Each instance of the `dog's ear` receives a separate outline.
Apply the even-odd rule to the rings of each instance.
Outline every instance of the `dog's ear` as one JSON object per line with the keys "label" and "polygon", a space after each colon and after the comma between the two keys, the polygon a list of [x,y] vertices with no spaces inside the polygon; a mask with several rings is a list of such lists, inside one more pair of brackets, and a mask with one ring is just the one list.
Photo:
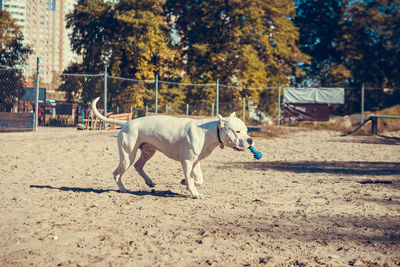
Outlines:
{"label": "dog's ear", "polygon": [[230,113],[232,114],[228,117],[236,117],[236,112],[232,112],[234,113]]}
{"label": "dog's ear", "polygon": [[218,124],[219,128],[224,128],[227,121],[224,117],[219,114],[217,114],[218,120]]}

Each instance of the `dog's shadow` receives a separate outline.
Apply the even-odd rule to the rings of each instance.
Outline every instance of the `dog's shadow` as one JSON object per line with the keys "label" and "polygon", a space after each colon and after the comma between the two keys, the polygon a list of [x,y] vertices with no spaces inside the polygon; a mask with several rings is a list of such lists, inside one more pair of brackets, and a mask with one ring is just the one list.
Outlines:
{"label": "dog's shadow", "polygon": [[176,197],[187,198],[187,196],[177,193],[173,192],[170,190],[165,190],[157,191],[153,189],[150,191],[138,190],[140,191],[130,191],[126,193],[119,190],[109,189],[98,189],[92,188],[70,187],[55,187],[48,185],[30,185],[30,188],[48,189],[52,190],[69,191],[75,192],[90,193],[96,193],[98,194],[110,192],[115,192],[123,194],[129,194],[137,196],[153,196],[169,198],[172,197]]}

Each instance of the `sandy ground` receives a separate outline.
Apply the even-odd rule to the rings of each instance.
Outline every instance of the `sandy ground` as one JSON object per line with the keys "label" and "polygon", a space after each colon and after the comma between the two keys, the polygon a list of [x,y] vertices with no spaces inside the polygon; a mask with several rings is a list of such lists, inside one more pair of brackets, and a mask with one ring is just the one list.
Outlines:
{"label": "sandy ground", "polygon": [[[251,153],[218,148],[202,164],[206,183],[198,190],[207,197],[200,200],[191,199],[185,187],[179,184],[183,176],[180,164],[159,153],[144,168],[157,184],[154,192],[148,188],[132,167],[124,177],[125,186],[134,192],[128,194],[120,193],[111,175],[118,162],[116,138],[117,131],[77,131],[73,129],[41,129],[36,133],[0,133],[0,266],[229,266],[395,266],[400,265],[400,139],[376,137],[340,137],[338,133],[319,131],[293,133],[283,138],[257,139],[256,148],[264,153],[261,162],[253,159]],[[389,181],[393,183],[359,183],[367,180]]]}

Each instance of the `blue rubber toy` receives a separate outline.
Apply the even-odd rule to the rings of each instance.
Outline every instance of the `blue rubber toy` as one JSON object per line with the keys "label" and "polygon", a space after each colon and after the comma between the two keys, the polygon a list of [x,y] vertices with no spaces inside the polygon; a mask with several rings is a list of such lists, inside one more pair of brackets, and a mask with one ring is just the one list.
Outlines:
{"label": "blue rubber toy", "polygon": [[256,150],[254,147],[250,146],[249,148],[250,150],[253,154],[255,159],[260,160],[262,157],[262,153]]}

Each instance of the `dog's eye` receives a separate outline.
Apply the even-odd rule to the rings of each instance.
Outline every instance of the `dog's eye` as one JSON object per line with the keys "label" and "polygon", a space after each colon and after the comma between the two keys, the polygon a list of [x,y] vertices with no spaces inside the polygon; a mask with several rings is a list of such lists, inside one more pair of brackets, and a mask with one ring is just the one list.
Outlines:
{"label": "dog's eye", "polygon": [[236,133],[240,133],[240,131],[236,131]]}

